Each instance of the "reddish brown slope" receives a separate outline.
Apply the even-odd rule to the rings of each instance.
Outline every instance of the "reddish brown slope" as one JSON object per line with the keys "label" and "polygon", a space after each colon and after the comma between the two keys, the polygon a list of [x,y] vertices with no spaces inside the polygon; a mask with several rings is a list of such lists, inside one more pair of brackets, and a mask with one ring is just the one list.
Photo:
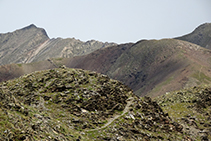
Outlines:
{"label": "reddish brown slope", "polygon": [[211,76],[209,72],[211,68],[210,60],[211,52],[196,45],[191,43],[173,39],[157,40],[146,41],[142,41],[135,44],[131,44],[126,47],[122,48],[121,46],[109,48],[97,51],[88,55],[81,57],[76,57],[70,60],[66,60],[65,63],[68,67],[81,68],[95,71],[106,74],[115,79],[119,80],[123,82],[134,90],[136,94],[142,96],[147,94],[153,96],[160,95],[166,92],[183,88],[203,83],[207,83],[211,81]]}
{"label": "reddish brown slope", "polygon": [[71,59],[63,59],[63,63],[68,66],[71,67],[76,68],[80,68],[84,69],[91,70],[101,73],[106,74],[110,71],[110,69],[116,62],[119,57],[134,44],[130,43],[127,43],[129,44],[122,44],[117,46],[107,47],[109,48],[100,49],[90,54],[82,56],[78,56]]}

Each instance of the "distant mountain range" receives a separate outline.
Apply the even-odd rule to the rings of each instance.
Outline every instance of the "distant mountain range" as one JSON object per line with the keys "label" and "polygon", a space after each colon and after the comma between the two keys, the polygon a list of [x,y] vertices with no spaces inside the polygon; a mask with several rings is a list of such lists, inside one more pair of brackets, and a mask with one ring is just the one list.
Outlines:
{"label": "distant mountain range", "polygon": [[98,41],[92,40],[85,42],[80,41],[73,38],[61,39],[63,38],[50,39],[47,34],[45,30],[41,28],[37,28],[36,26],[32,24],[22,29],[17,30],[11,33],[0,34],[0,65],[8,64],[13,63],[28,63],[32,62],[45,60],[51,58],[69,57],[87,54],[101,48],[113,45],[117,45],[114,43],[103,43]]}
{"label": "distant mountain range", "polygon": [[[1,45],[0,49],[3,53],[1,60],[2,64],[17,63],[34,62],[29,64],[18,64],[4,65],[0,67],[0,81],[4,81],[30,72],[58,67],[62,65],[73,68],[80,68],[95,71],[101,73],[106,74],[112,78],[119,80],[133,89],[136,95],[142,96],[147,95],[154,97],[161,95],[167,92],[202,84],[207,84],[211,82],[211,53],[210,49],[211,37],[211,25],[209,22],[198,27],[191,33],[187,35],[173,39],[151,40],[141,40],[136,43],[127,43],[118,45],[114,43],[103,43],[96,41],[83,42],[73,39],[49,39],[47,36],[45,31],[32,25],[26,28],[10,33],[0,35]],[[12,35],[20,32],[23,35],[24,30],[29,37],[33,37],[33,41],[29,38],[26,40],[25,36],[18,36],[15,43],[19,46],[8,49],[9,43],[13,41]],[[75,51],[64,51],[67,45]],[[16,52],[20,52],[21,54],[17,55],[20,59],[15,59]],[[31,46],[22,47],[26,41]],[[6,35],[11,37],[6,43],[5,41]],[[89,44],[90,46],[85,46],[85,44]],[[96,46],[91,43],[95,42]],[[81,43],[79,47],[78,41]],[[35,43],[37,40],[38,44]]]}

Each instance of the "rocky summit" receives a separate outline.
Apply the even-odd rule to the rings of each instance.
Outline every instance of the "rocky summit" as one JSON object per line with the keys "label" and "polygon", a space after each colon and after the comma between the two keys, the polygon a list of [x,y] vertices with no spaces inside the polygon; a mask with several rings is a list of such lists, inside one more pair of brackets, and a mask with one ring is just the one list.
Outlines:
{"label": "rocky summit", "polygon": [[[158,104],[149,97],[145,97],[139,98],[133,94],[132,90],[118,81],[110,79],[108,76],[93,72],[77,69],[71,69],[63,66],[59,68],[36,72],[19,77],[19,78],[3,82],[0,85],[0,140],[26,140],[24,141],[43,140],[65,141],[72,140],[78,141],[97,140],[111,140],[115,141],[142,140],[194,140],[186,128],[187,128],[188,124],[184,126],[170,117],[168,113],[164,112]],[[202,126],[208,125],[209,124],[204,122]]]}

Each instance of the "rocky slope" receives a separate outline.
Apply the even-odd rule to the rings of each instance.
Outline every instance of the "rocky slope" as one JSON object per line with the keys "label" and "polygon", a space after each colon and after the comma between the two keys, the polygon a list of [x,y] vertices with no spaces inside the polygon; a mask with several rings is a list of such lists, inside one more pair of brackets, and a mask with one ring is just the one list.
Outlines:
{"label": "rocky slope", "polygon": [[156,100],[165,112],[167,112],[172,120],[182,125],[185,132],[195,140],[201,140],[206,141],[211,140],[211,86],[209,85],[204,85],[200,86],[197,86],[186,89],[180,90],[178,91],[170,92],[160,97],[156,98]]}
{"label": "rocky slope", "polygon": [[103,43],[98,41],[92,40],[85,42],[80,41],[73,38],[61,39],[63,38],[49,39],[44,29],[40,28],[38,28],[34,25],[33,24],[31,25],[26,27],[22,29],[20,29],[10,33],[0,34],[0,65],[2,65],[14,63],[26,63],[44,60],[51,58],[69,57],[87,54],[95,50],[112,45],[117,45],[114,43]]}
{"label": "rocky slope", "polygon": [[203,24],[196,28],[192,33],[176,38],[177,39],[183,40],[186,41],[199,45],[208,49],[211,49],[211,23],[207,23]]}
{"label": "rocky slope", "polygon": [[34,25],[30,25],[30,26],[24,28],[13,32],[4,34],[0,34],[0,65],[2,65],[12,63],[22,63],[27,62],[27,59],[35,49],[42,45],[45,41],[49,39],[44,29],[38,28]]}
{"label": "rocky slope", "polygon": [[132,90],[118,81],[110,79],[108,76],[88,71],[77,69],[70,69],[63,66],[60,68],[36,72],[22,76],[19,78],[0,83],[0,136],[1,140],[78,140],[132,140],[190,140],[191,138],[186,132],[183,126],[170,118],[167,113],[163,112],[159,105],[148,97],[140,98],[140,99],[133,94]]}

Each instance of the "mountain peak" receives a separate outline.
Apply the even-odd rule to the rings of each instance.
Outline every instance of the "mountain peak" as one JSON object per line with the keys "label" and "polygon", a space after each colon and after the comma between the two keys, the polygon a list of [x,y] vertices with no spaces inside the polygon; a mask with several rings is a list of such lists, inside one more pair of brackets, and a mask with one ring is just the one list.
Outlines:
{"label": "mountain peak", "polygon": [[33,27],[37,28],[34,24],[30,24],[28,27],[32,28]]}
{"label": "mountain peak", "polygon": [[211,26],[211,23],[204,23],[200,25],[194,30],[198,29],[203,28],[204,28],[208,26]]}
{"label": "mountain peak", "polygon": [[203,24],[202,24],[195,29],[194,31],[189,34],[179,37],[175,38],[177,39],[187,41],[201,46],[202,47],[209,49],[211,49],[211,39],[210,35],[211,31],[211,23],[205,23]]}
{"label": "mountain peak", "polygon": [[30,25],[23,28],[24,29],[29,29],[36,28],[38,27],[33,24],[30,24]]}

